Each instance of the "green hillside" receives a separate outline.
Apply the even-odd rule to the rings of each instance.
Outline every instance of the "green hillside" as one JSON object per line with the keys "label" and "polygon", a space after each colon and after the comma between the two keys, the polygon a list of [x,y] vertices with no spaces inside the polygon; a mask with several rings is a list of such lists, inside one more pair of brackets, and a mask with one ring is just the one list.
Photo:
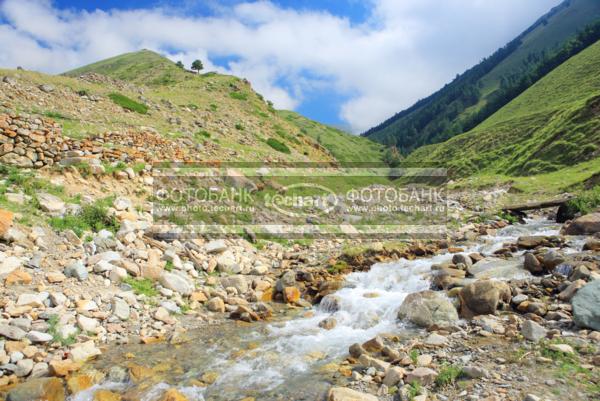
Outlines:
{"label": "green hillside", "polygon": [[[434,94],[368,131],[363,135],[389,146],[395,146],[404,153],[408,153],[418,147],[429,144],[442,142],[454,136],[472,129],[517,96],[546,73],[557,66],[551,62],[557,52],[566,49],[576,54],[577,47],[573,47],[571,41],[583,28],[600,20],[600,2],[596,0],[568,0],[549,12],[517,38]],[[598,31],[594,31],[593,41],[598,40]]]}
{"label": "green hillside", "polygon": [[125,54],[91,64],[58,76],[52,76],[29,71],[0,70],[1,74],[18,79],[25,91],[36,91],[41,84],[52,84],[57,89],[47,95],[50,99],[40,104],[25,96],[10,96],[11,109],[53,117],[62,125],[64,134],[77,139],[110,131],[133,131],[150,128],[167,138],[186,141],[191,147],[200,149],[205,158],[233,161],[380,161],[382,157],[382,146],[365,138],[361,138],[307,119],[295,113],[275,110],[270,103],[254,90],[248,81],[236,77],[213,73],[197,74],[178,67],[174,62],[152,51],[144,50]]}
{"label": "green hillside", "polygon": [[294,112],[288,111],[277,111],[282,117],[299,128],[301,132],[307,135],[315,140],[330,152],[336,160],[343,162],[378,162],[382,160],[383,154],[385,147],[380,144],[363,137],[357,136],[350,136],[346,133],[338,129],[312,121]]}
{"label": "green hillside", "polygon": [[522,176],[555,171],[598,158],[600,141],[600,40],[557,68],[518,97],[470,132],[455,137],[443,143],[422,147],[409,155],[408,160],[415,162],[430,162],[449,167],[453,174],[459,176],[471,175],[502,174],[512,176]]}
{"label": "green hillside", "polygon": [[193,78],[193,73],[177,67],[176,64],[161,55],[149,50],[143,50],[135,52],[127,53],[78,68],[62,74],[71,77],[77,77],[89,73],[96,73],[108,76],[117,79],[138,84],[155,85],[167,85]]}

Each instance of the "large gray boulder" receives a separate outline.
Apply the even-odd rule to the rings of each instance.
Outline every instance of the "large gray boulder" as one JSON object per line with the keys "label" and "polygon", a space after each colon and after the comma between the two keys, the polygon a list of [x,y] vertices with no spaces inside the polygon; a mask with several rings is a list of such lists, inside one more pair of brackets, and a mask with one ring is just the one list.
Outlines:
{"label": "large gray boulder", "polygon": [[594,329],[592,330],[600,331],[600,281],[597,280],[589,283],[577,291],[576,295],[572,298],[573,316],[575,323],[579,326]]}
{"label": "large gray boulder", "polygon": [[163,272],[160,278],[160,284],[164,287],[180,294],[184,296],[188,296],[192,293],[194,289],[194,285],[190,280],[185,278],[178,274],[166,272]]}
{"label": "large gray boulder", "polygon": [[458,314],[456,309],[452,303],[444,296],[436,292],[428,290],[408,295],[403,302],[398,312],[398,318],[402,320],[407,320],[421,327],[428,328],[434,325],[442,326],[446,326],[455,322],[458,320]]}

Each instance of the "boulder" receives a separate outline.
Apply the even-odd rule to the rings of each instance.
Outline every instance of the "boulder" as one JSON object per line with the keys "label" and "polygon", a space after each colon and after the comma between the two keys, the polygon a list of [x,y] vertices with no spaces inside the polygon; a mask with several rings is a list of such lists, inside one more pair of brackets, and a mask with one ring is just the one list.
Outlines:
{"label": "boulder", "polygon": [[459,295],[461,302],[461,316],[467,318],[479,315],[494,314],[498,308],[503,303],[509,304],[511,297],[511,292],[510,288],[505,282],[494,280],[482,280],[470,284],[466,286],[460,291]]}
{"label": "boulder", "polygon": [[206,253],[211,254],[216,253],[220,253],[224,252],[228,248],[224,240],[220,239],[222,240],[214,240],[209,242],[205,245],[205,249]]}
{"label": "boulder", "polygon": [[568,235],[591,235],[600,232],[600,213],[591,213],[577,218],[564,226],[561,231],[561,234]]}
{"label": "boulder", "polygon": [[546,329],[537,323],[531,320],[526,320],[522,325],[521,332],[524,337],[528,340],[535,342],[537,342],[542,339],[546,337],[547,333]]}
{"label": "boulder", "polygon": [[573,319],[578,326],[600,331],[600,279],[589,283],[577,291],[571,302],[573,307]]}
{"label": "boulder", "polygon": [[445,326],[452,324],[458,320],[458,314],[456,309],[452,303],[445,297],[436,292],[427,290],[421,292],[409,294],[402,303],[398,312],[398,318],[401,320],[407,320],[421,327],[428,328],[434,325]]}
{"label": "boulder", "polygon": [[86,268],[81,261],[76,261],[65,267],[64,272],[65,276],[77,278],[80,281],[86,280],[88,277],[88,272]]}
{"label": "boulder", "polygon": [[420,384],[424,386],[433,384],[438,375],[437,372],[429,368],[424,367],[420,367],[406,374],[405,382],[408,383],[418,382]]}
{"label": "boulder", "polygon": [[53,195],[46,193],[38,193],[37,198],[41,209],[46,212],[57,215],[62,215],[65,210],[65,203],[59,198]]}
{"label": "boulder", "polygon": [[524,256],[524,267],[525,269],[533,274],[539,274],[543,272],[543,269],[541,264],[539,260],[531,253],[526,253]]}
{"label": "boulder", "polygon": [[377,397],[372,395],[363,393],[347,388],[338,387],[334,387],[329,390],[327,397],[327,401],[378,401]]}
{"label": "boulder", "polygon": [[233,275],[231,276],[225,277],[221,279],[221,285],[225,288],[231,287],[235,288],[238,292],[238,294],[243,294],[247,293],[249,289],[249,285],[247,279],[242,275]]}
{"label": "boulder", "polygon": [[81,361],[85,361],[89,359],[93,358],[99,355],[101,355],[101,351],[96,347],[93,340],[91,340],[86,342],[75,345],[71,352],[72,359],[76,362]]}
{"label": "boulder", "polygon": [[38,378],[36,379],[32,379],[18,385],[7,393],[7,401],[29,401],[33,400],[56,401],[65,401],[65,393],[62,380],[58,378]]}
{"label": "boulder", "polygon": [[192,283],[187,279],[177,274],[167,272],[163,272],[161,276],[159,281],[162,286],[180,294],[184,296],[188,296],[194,291],[194,287]]}

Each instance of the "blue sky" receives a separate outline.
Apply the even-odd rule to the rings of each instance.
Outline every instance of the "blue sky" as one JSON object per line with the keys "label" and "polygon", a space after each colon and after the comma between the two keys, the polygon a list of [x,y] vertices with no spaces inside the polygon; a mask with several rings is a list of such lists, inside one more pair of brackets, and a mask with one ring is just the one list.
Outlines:
{"label": "blue sky", "polygon": [[0,67],[14,68],[18,66],[50,73],[57,73],[122,53],[147,48],[157,51],[174,60],[182,60],[187,64],[198,57],[204,61],[206,69],[248,78],[255,89],[274,102],[276,107],[295,110],[319,121],[343,127],[358,134],[431,93],[514,37],[561,0],[510,0],[496,1],[474,0],[260,0],[119,0],[0,0]]}

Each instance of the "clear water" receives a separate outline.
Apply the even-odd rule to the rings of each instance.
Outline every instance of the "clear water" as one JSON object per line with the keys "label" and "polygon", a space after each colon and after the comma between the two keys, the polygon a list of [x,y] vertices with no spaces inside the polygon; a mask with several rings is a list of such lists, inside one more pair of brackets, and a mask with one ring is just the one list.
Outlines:
{"label": "clear water", "polygon": [[[381,333],[410,333],[396,317],[397,309],[408,294],[428,289],[430,285],[427,276],[432,264],[448,261],[452,255],[445,254],[428,258],[375,265],[367,272],[354,273],[346,277],[347,286],[335,293],[340,308],[335,312],[318,305],[310,311],[306,317],[301,316],[278,323],[243,326],[232,322],[222,326],[191,333],[192,341],[181,346],[163,344],[148,346],[130,346],[103,357],[99,364],[106,367],[121,360],[126,365],[122,355],[126,352],[133,352],[149,365],[167,362],[172,368],[146,390],[141,390],[143,401],[155,401],[167,387],[177,387],[192,401],[215,401],[240,399],[246,396],[254,396],[261,400],[283,400],[291,397],[295,400],[315,400],[324,393],[329,386],[319,371],[328,363],[343,359],[351,344],[366,341]],[[519,226],[510,226],[501,230],[493,237],[484,237],[469,248],[466,252],[478,251],[488,254],[523,235],[557,235],[559,226],[546,221],[535,220]],[[197,387],[189,383],[207,371],[219,373],[218,381],[206,388]],[[318,323],[327,317],[334,317],[337,321],[336,327],[330,331],[320,328]],[[69,401],[91,401],[96,387],[74,397]],[[133,386],[133,384],[119,385],[104,383],[101,388],[120,388]]]}

